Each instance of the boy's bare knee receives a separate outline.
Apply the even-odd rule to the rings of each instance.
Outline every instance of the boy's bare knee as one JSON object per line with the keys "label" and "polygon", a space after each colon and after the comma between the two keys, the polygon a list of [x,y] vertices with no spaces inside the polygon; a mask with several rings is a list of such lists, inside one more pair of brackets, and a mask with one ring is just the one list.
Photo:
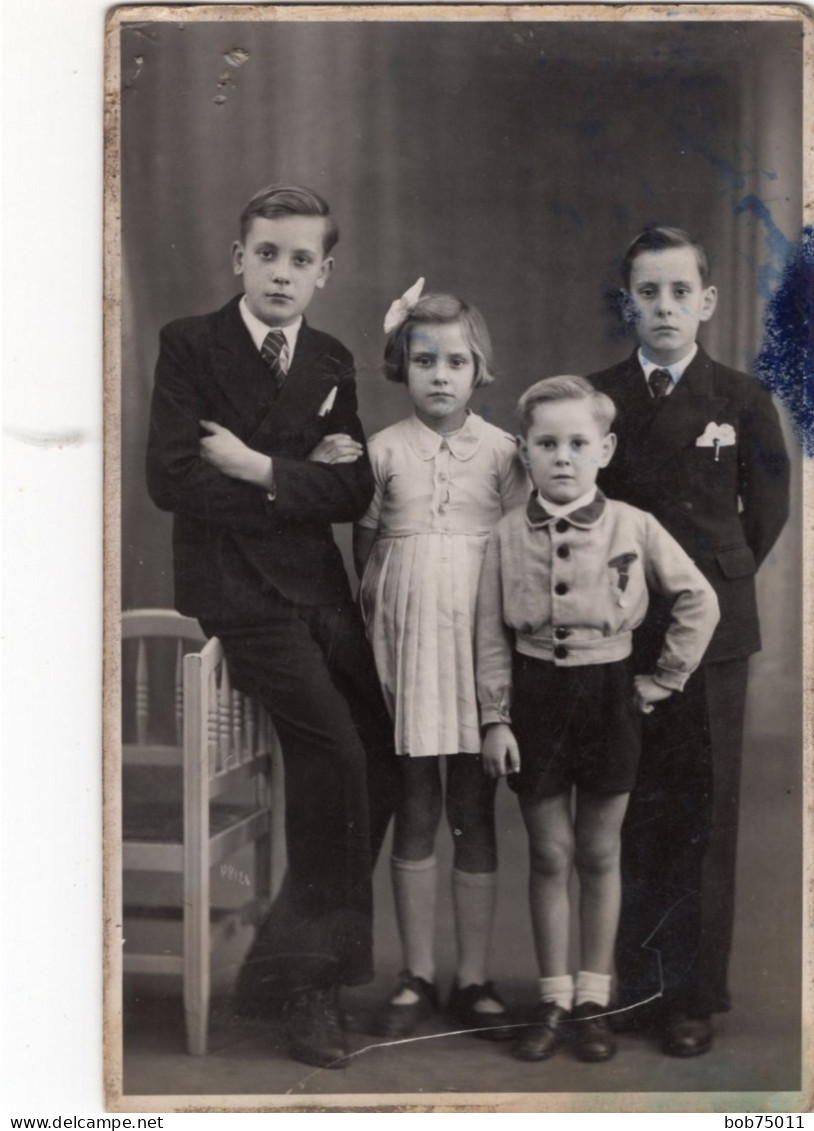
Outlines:
{"label": "boy's bare knee", "polygon": [[580,846],[576,854],[576,867],[580,876],[591,877],[598,877],[607,875],[617,870],[620,865],[620,844],[618,841],[611,844],[596,846]]}
{"label": "boy's bare knee", "polygon": [[543,845],[538,844],[532,847],[530,860],[532,873],[538,876],[549,877],[562,876],[570,873],[574,863],[574,847],[572,843],[564,842],[551,842]]}

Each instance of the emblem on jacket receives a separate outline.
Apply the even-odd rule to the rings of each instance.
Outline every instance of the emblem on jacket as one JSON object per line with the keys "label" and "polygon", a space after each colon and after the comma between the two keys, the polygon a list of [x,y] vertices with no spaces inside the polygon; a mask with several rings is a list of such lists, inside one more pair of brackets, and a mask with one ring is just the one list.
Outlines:
{"label": "emblem on jacket", "polygon": [[714,449],[715,457],[715,463],[719,461],[721,447],[732,446],[736,443],[736,435],[733,427],[730,423],[719,424],[709,421],[704,431],[695,441],[695,446],[702,447],[710,447]]}
{"label": "emblem on jacket", "polygon": [[617,586],[619,590],[619,594],[618,603],[620,607],[625,607],[627,603],[626,597],[624,595],[629,582],[629,573],[632,562],[636,560],[639,555],[635,552],[627,552],[617,555],[608,561],[608,566],[617,571]]}

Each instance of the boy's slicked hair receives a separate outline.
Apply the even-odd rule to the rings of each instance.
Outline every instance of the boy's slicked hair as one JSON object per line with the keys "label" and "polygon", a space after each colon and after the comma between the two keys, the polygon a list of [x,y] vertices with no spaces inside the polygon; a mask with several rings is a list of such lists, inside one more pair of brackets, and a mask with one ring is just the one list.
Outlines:
{"label": "boy's slicked hair", "polygon": [[491,340],[484,319],[477,309],[448,294],[429,293],[419,299],[403,322],[388,334],[384,355],[384,371],[387,378],[395,382],[406,383],[412,330],[418,325],[440,325],[460,323],[465,341],[472,352],[475,363],[475,374],[473,387],[489,384],[496,378],[492,370],[493,358]]}
{"label": "boy's slicked hair", "polygon": [[593,416],[606,435],[609,431],[616,415],[616,407],[610,397],[599,391],[583,376],[562,375],[541,379],[524,392],[517,404],[517,412],[520,417],[522,436],[526,436],[533,422],[535,408],[542,404],[567,400],[587,401]]}
{"label": "boy's slicked hair", "polygon": [[321,217],[325,220],[323,241],[324,253],[328,255],[339,239],[339,229],[331,213],[328,203],[316,192],[305,186],[290,184],[272,184],[258,191],[247,204],[240,217],[240,237],[244,243],[252,221],[257,217],[274,218],[289,216],[308,216]]}
{"label": "boy's slicked hair", "polygon": [[622,267],[622,276],[625,288],[629,289],[633,262],[641,253],[676,248],[689,247],[694,251],[701,279],[704,286],[708,285],[710,274],[709,258],[704,247],[683,229],[666,226],[652,226],[644,229],[633,241],[624,256]]}

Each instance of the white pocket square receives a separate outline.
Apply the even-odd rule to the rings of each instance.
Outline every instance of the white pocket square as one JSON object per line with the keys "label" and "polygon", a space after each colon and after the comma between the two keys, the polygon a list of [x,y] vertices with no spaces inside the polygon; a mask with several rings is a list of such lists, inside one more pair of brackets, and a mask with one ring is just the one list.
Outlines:
{"label": "white pocket square", "polygon": [[695,445],[701,447],[718,447],[731,446],[736,443],[736,435],[733,426],[728,423],[720,425],[710,421],[706,427],[703,434],[696,439]]}
{"label": "white pocket square", "polygon": [[329,414],[334,405],[338,390],[338,386],[334,386],[329,393],[319,408],[318,415],[320,418]]}

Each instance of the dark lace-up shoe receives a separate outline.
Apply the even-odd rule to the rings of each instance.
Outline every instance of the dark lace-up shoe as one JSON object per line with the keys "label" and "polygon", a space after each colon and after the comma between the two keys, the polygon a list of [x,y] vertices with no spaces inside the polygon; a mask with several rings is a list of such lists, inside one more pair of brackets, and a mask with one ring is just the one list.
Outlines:
{"label": "dark lace-up shoe", "polygon": [[[439,1000],[436,986],[407,971],[400,973],[397,986],[388,1002],[375,1014],[370,1030],[378,1036],[396,1039],[410,1036],[421,1022],[431,1017],[439,1011]],[[417,998],[415,1002],[403,1004],[392,1001],[405,989],[413,992]]]}
{"label": "dark lace-up shoe", "polygon": [[526,1061],[539,1061],[547,1059],[557,1051],[565,1040],[567,1025],[571,1017],[570,1012],[552,1002],[540,1002],[535,1009],[533,1020],[524,1030],[520,1030],[521,1035],[511,1052],[515,1058]]}
{"label": "dark lace-up shoe", "polygon": [[344,1068],[348,1047],[341,1022],[338,998],[338,988],[334,986],[326,989],[309,989],[293,997],[286,1007],[286,1029],[291,1057],[306,1064],[322,1068]]}
{"label": "dark lace-up shoe", "polygon": [[709,1051],[713,1044],[714,1036],[711,1020],[707,1017],[693,1017],[683,1012],[675,1011],[667,1015],[662,1032],[662,1050],[666,1055],[684,1058],[701,1055]]}
{"label": "dark lace-up shoe", "polygon": [[[506,1022],[509,1016],[505,1005],[491,982],[480,984],[473,984],[460,988],[457,984],[453,986],[447,1006],[447,1013],[452,1020],[462,1027],[472,1031],[472,1035],[486,1040],[501,1041],[516,1038],[518,1030],[501,1026],[501,1022]],[[477,1008],[478,1003],[492,1002],[501,1006],[500,1011],[490,1011]]]}
{"label": "dark lace-up shoe", "polygon": [[610,1059],[616,1053],[616,1043],[609,1027],[606,1009],[593,1002],[585,1002],[575,1008],[572,1013],[573,1027],[573,1050],[576,1057],[584,1062],[602,1062]]}

